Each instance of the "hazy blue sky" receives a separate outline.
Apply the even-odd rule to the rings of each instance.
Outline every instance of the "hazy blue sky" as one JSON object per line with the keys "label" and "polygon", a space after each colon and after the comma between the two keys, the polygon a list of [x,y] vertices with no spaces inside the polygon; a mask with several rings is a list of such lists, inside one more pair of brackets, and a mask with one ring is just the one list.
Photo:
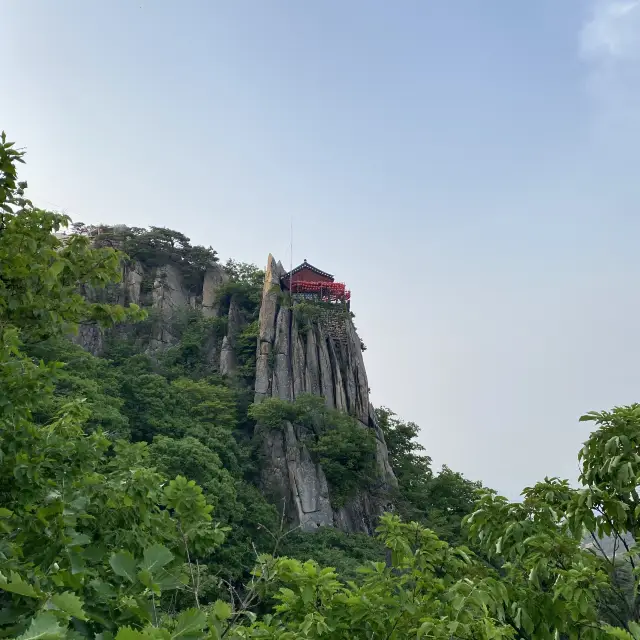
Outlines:
{"label": "hazy blue sky", "polygon": [[290,218],[294,221],[294,263],[306,258],[351,286],[356,323],[368,348],[365,354],[374,401],[423,426],[422,441],[434,459],[515,497],[521,488],[547,475],[576,477],[576,453],[588,430],[576,420],[582,412],[640,400],[640,261],[637,244],[640,230],[640,0],[460,0],[172,1],[0,0],[0,20],[4,49],[0,127],[29,150],[26,175],[36,204],[66,210],[76,221],[171,226],[228,257],[264,264],[269,251],[288,265]]}

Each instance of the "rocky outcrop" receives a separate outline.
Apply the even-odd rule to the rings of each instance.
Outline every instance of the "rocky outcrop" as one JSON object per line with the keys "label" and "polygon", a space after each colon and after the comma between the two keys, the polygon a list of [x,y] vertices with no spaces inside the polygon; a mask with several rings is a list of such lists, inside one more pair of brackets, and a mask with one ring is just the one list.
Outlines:
{"label": "rocky outcrop", "polygon": [[237,364],[236,359],[236,344],[237,338],[246,323],[246,320],[237,298],[234,294],[231,298],[229,307],[227,327],[227,334],[223,340],[221,349],[220,366],[220,373],[223,375],[231,375],[235,373]]}
{"label": "rocky outcrop", "polygon": [[180,270],[174,265],[168,264],[157,268],[154,273],[155,277],[152,292],[152,308],[157,312],[158,318],[154,326],[149,348],[151,352],[161,351],[177,342],[177,337],[173,335],[170,321],[173,315],[178,311],[189,307],[190,297],[184,286]]}
{"label": "rocky outcrop", "polygon": [[141,289],[145,274],[144,273],[144,268],[140,262],[135,261],[129,264],[125,264],[123,268],[123,284],[125,303],[141,304]]}
{"label": "rocky outcrop", "polygon": [[276,324],[278,313],[278,296],[280,292],[280,279],[285,270],[275,262],[273,256],[269,255],[265,276],[259,320],[259,333],[256,360],[256,370],[255,393],[256,401],[271,396],[272,384],[272,379],[270,361],[275,340]]}
{"label": "rocky outcrop", "polygon": [[[201,289],[193,290],[186,286],[183,274],[178,264],[169,263],[155,267],[144,266],[140,261],[123,262],[121,284],[110,286],[108,290],[82,290],[88,299],[124,305],[135,304],[147,309],[155,317],[148,343],[149,353],[158,354],[179,341],[172,328],[172,323],[176,313],[186,309],[199,309],[207,317],[212,318],[220,315],[218,299],[221,287],[230,280],[222,266],[213,262],[205,272]],[[219,339],[206,345],[212,370],[222,369],[225,374],[232,374],[236,368],[234,351],[235,341],[245,321],[238,306],[232,302],[229,312],[230,318],[228,333],[221,347]],[[100,355],[103,349],[104,339],[102,330],[98,326],[89,325],[81,327],[77,335],[72,336],[72,340],[94,355]]]}
{"label": "rocky outcrop", "polygon": [[365,491],[338,510],[332,507],[326,478],[321,466],[313,461],[305,444],[306,435],[298,425],[287,423],[284,429],[269,429],[258,424],[257,429],[263,441],[265,463],[262,473],[264,489],[275,499],[285,500],[290,518],[304,530],[313,530],[320,526],[336,526],[346,531],[372,533],[377,516],[389,505],[384,503],[385,490],[397,484],[389,462],[387,448],[369,399],[368,382],[359,338],[350,318],[344,312],[338,316],[330,312],[307,323],[298,320],[294,311],[280,304],[283,295],[280,284],[285,269],[270,254],[266,270],[259,324],[255,393],[256,403],[273,396],[289,402],[304,392],[323,396],[328,407],[344,411],[356,418],[362,428],[372,430],[376,440],[376,457],[379,479],[376,495]]}
{"label": "rocky outcrop", "polygon": [[187,307],[189,302],[189,295],[184,286],[181,274],[178,268],[170,263],[157,268],[155,271],[155,279],[153,284],[152,299],[153,301],[152,306],[164,316],[170,316],[178,309]]}
{"label": "rocky outcrop", "polygon": [[103,349],[103,334],[100,327],[92,324],[86,325],[81,324],[78,328],[77,334],[71,336],[71,342],[80,346],[86,351],[95,356],[99,356]]}
{"label": "rocky outcrop", "polygon": [[228,282],[228,277],[221,266],[217,264],[212,264],[207,269],[205,273],[202,292],[202,312],[207,317],[216,317],[218,314],[218,294],[221,286]]}

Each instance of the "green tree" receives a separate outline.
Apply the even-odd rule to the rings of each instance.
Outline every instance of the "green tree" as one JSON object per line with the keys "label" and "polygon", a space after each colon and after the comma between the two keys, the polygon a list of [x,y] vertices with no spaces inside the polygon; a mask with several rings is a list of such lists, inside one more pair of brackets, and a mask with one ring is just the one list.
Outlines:
{"label": "green tree", "polygon": [[315,442],[310,443],[309,450],[314,458],[320,463],[330,487],[332,504],[338,507],[343,505],[360,490],[372,488],[377,481],[376,444],[373,434],[347,415],[336,412],[333,416],[331,427],[321,433]]}
{"label": "green tree", "polygon": [[262,428],[275,429],[284,429],[288,423],[297,425],[303,432],[303,439],[310,453],[322,467],[330,487],[331,502],[337,507],[342,506],[359,491],[372,488],[377,481],[376,445],[374,435],[354,418],[340,411],[327,409],[324,398],[310,394],[301,394],[292,403],[275,398],[270,398],[253,405],[248,413]]}
{"label": "green tree", "polygon": [[319,567],[314,561],[303,562],[286,558],[273,561],[263,558],[255,573],[266,582],[266,592],[277,601],[274,613],[256,622],[247,629],[236,628],[230,636],[234,638],[312,638],[353,639],[386,638],[393,640],[408,638],[454,638],[467,639],[514,638],[513,629],[503,621],[504,586],[475,561],[468,550],[452,548],[418,523],[404,524],[395,516],[385,515],[379,528],[380,540],[389,551],[391,560],[389,565],[379,562],[362,569],[363,579],[360,584],[353,583],[343,584],[332,569]]}
{"label": "green tree", "polygon": [[[530,638],[544,638],[555,629],[567,630],[603,621],[622,629],[611,633],[617,638],[640,639],[638,607],[638,563],[634,540],[638,539],[640,506],[637,491],[640,481],[640,404],[626,407],[618,407],[609,412],[592,412],[582,417],[582,421],[594,421],[598,427],[590,436],[579,454],[581,465],[580,488],[571,488],[568,482],[553,477],[523,491],[523,502],[513,504],[492,492],[486,491],[468,522],[474,542],[499,563],[513,602],[522,612],[521,620],[528,620]],[[602,546],[605,537],[610,539],[609,552]]]}
{"label": "green tree", "polygon": [[297,530],[289,532],[282,540],[277,554],[302,561],[313,560],[320,566],[328,566],[335,569],[337,577],[341,582],[354,581],[360,581],[363,575],[359,570],[371,562],[380,562],[385,560],[385,548],[380,539],[363,534],[352,534],[346,533],[332,527],[323,527],[316,532],[310,533]]}
{"label": "green tree", "polygon": [[89,413],[85,428],[91,431],[102,430],[105,435],[113,440],[130,438],[129,420],[122,410],[124,402],[120,394],[120,378],[108,361],[93,356],[68,340],[61,338],[53,338],[44,341],[28,345],[26,351],[28,355],[44,362],[59,362],[65,365],[57,371],[54,393],[45,397],[34,411],[34,419],[43,424],[55,418],[68,402],[77,398],[83,398]]}
{"label": "green tree", "polygon": [[480,483],[470,481],[458,473],[444,466],[438,474],[434,474],[431,467],[431,458],[424,454],[424,447],[416,440],[420,430],[417,424],[400,420],[389,408],[376,408],[376,417],[385,437],[391,464],[398,480],[398,488],[393,497],[398,514],[404,519],[416,521],[432,529],[441,537],[450,542],[460,542],[464,540],[462,529],[462,519],[473,511]]}
{"label": "green tree", "polygon": [[[210,510],[200,488],[180,477],[169,483],[149,466],[144,445],[111,444],[99,430],[84,432],[90,413],[85,402],[74,400],[60,406],[57,414],[42,424],[37,415],[54,404],[52,396],[61,368],[58,363],[37,361],[23,353],[23,345],[65,336],[83,322],[111,323],[141,316],[138,309],[90,303],[77,292],[84,286],[101,287],[119,278],[119,255],[111,248],[92,249],[87,238],[73,236],[63,241],[53,235],[67,224],[67,217],[37,209],[23,196],[26,184],[18,182],[15,166],[23,157],[2,134],[0,149],[0,412],[0,527],[2,534],[0,561],[0,629],[4,635],[24,638],[66,638],[70,622],[82,638],[125,622],[159,624],[154,600],[163,590],[186,586],[180,569],[191,549],[206,554],[223,540],[222,530],[212,524]],[[197,589],[192,580],[188,588]]]}
{"label": "green tree", "polygon": [[219,456],[208,447],[195,438],[189,436],[178,439],[157,435],[150,447],[151,456],[157,468],[169,477],[184,475],[199,484],[213,506],[228,514],[234,509],[236,499],[235,482],[233,476],[224,468]]}
{"label": "green tree", "polygon": [[[171,325],[170,333],[179,340],[177,344],[169,348],[162,358],[162,367],[168,377],[187,377],[195,379],[201,379],[211,376],[217,367],[217,359],[222,341],[227,329],[227,319],[222,317],[205,318],[199,310],[190,310],[176,313]],[[167,321],[159,318],[159,323]],[[217,357],[212,360],[212,354]]]}
{"label": "green tree", "polygon": [[201,287],[206,268],[218,261],[216,251],[209,247],[191,245],[190,239],[180,232],[165,228],[152,226],[148,229],[121,225],[114,226],[106,225],[88,226],[81,223],[74,223],[73,228],[75,235],[91,239],[92,246],[112,248],[124,251],[131,260],[137,261],[150,268],[171,264],[179,267],[184,277],[184,283],[193,291]]}

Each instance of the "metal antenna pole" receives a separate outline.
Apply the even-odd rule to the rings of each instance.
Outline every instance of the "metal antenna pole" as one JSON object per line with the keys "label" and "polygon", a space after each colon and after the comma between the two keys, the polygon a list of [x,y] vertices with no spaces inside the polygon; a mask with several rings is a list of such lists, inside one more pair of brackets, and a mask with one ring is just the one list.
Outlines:
{"label": "metal antenna pole", "polygon": [[293,274],[292,275],[293,265],[293,216],[291,216],[290,221],[290,260],[289,283],[290,301],[290,305],[293,306],[292,288],[292,282]]}

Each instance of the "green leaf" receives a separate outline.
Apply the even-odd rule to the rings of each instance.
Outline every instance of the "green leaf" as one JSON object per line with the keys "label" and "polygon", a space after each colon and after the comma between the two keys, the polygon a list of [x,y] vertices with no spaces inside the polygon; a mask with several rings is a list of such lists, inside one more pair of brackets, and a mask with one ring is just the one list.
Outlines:
{"label": "green leaf", "polygon": [[232,611],[231,606],[226,602],[217,599],[213,606],[213,612],[215,616],[218,620],[225,620],[231,617]]}
{"label": "green leaf", "polygon": [[188,582],[188,577],[184,574],[178,573],[176,576],[164,570],[158,575],[154,576],[155,584],[163,591],[178,589]]}
{"label": "green leaf", "polygon": [[101,562],[103,558],[107,556],[107,551],[104,547],[96,545],[91,545],[83,549],[82,554],[83,559],[87,560],[91,562]]}
{"label": "green leaf", "polygon": [[52,596],[51,601],[58,609],[73,617],[83,620],[88,620],[83,609],[83,602],[78,596],[71,592],[67,591],[66,592]]}
{"label": "green leaf", "polygon": [[174,556],[167,548],[160,544],[156,544],[148,548],[144,551],[144,557],[143,561],[140,565],[142,569],[151,572],[162,568],[173,560]]}
{"label": "green leaf", "polygon": [[127,551],[121,551],[111,556],[109,562],[115,574],[125,578],[131,582],[135,582],[137,571],[137,564],[132,554]]}
{"label": "green leaf", "polygon": [[66,637],[66,629],[60,626],[57,619],[54,614],[47,612],[40,614],[31,620],[31,624],[26,632],[19,636],[17,640],[58,640]]}
{"label": "green leaf", "polygon": [[26,582],[15,572],[11,570],[10,575],[10,581],[7,581],[6,577],[0,572],[0,589],[9,592],[24,596],[36,598],[39,596],[31,585]]}
{"label": "green leaf", "polygon": [[201,611],[197,609],[188,609],[181,614],[178,618],[176,627],[171,636],[172,640],[178,638],[186,640],[200,638],[207,621],[206,615]]}
{"label": "green leaf", "polygon": [[469,556],[463,549],[458,548],[454,550],[456,554],[460,556],[467,564],[471,564],[471,560]]}
{"label": "green leaf", "polygon": [[137,576],[139,580],[144,586],[152,591],[159,596],[161,595],[161,587],[154,579],[152,575],[149,571],[143,569],[138,572]]}
{"label": "green leaf", "polygon": [[95,590],[98,595],[103,598],[110,598],[115,596],[116,592],[112,585],[106,582],[104,582],[98,579],[95,579],[90,582],[88,586]]}
{"label": "green leaf", "polygon": [[50,266],[49,271],[50,275],[55,278],[60,274],[66,265],[66,262],[62,260],[57,260]]}
{"label": "green leaf", "polygon": [[615,638],[618,640],[637,640],[640,636],[635,636],[623,629],[617,628],[612,627],[608,625],[604,625],[604,630],[608,633],[610,637]]}
{"label": "green leaf", "polygon": [[522,608],[518,608],[516,615],[514,619],[514,623],[519,630],[521,628],[521,624]]}
{"label": "green leaf", "polygon": [[302,600],[305,604],[312,602],[315,596],[315,590],[312,584],[307,584],[303,589],[301,594]]}
{"label": "green leaf", "polygon": [[66,546],[79,546],[86,545],[91,543],[91,538],[85,534],[76,532],[73,532],[71,540],[68,542]]}
{"label": "green leaf", "polygon": [[522,610],[522,626],[528,634],[532,634],[535,627],[533,622],[528,614],[526,610]]}
{"label": "green leaf", "polygon": [[147,636],[143,633],[139,631],[133,629],[129,627],[123,627],[119,629],[119,630],[114,640],[147,640]]}
{"label": "green leaf", "polygon": [[430,621],[427,621],[422,624],[418,630],[417,637],[420,638],[424,637],[426,634],[432,631],[434,627],[434,623]]}
{"label": "green leaf", "polygon": [[72,548],[68,549],[68,553],[70,561],[72,574],[84,573],[86,569],[84,558],[80,554],[79,552]]}

